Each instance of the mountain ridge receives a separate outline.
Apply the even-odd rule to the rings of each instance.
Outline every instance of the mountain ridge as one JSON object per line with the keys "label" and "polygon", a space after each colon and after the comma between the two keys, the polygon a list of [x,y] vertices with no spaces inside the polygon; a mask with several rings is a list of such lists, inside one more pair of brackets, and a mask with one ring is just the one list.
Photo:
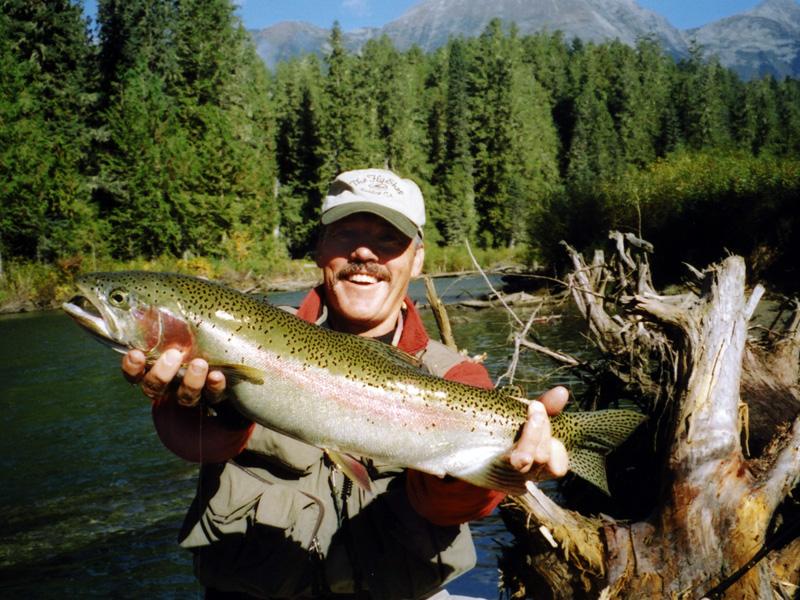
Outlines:
{"label": "mountain ridge", "polygon": [[[378,28],[365,28],[343,33],[345,47],[355,52],[370,38],[387,35],[400,50],[416,45],[428,52],[445,44],[451,36],[475,37],[481,33],[492,18],[498,17],[505,23],[515,22],[521,34],[562,31],[567,39],[578,38],[584,41],[601,42],[616,39],[631,45],[642,36],[652,37],[659,41],[666,52],[677,59],[687,57],[690,43],[700,44],[706,57],[716,56],[722,65],[732,69],[745,79],[770,74],[779,78],[800,76],[800,4],[795,0],[764,0],[753,9],[694,28],[680,30],[671,25],[666,18],[653,11],[643,8],[634,0],[496,0],[490,3],[473,0],[422,0],[398,18]],[[279,62],[307,52],[323,55],[327,50],[330,30],[300,21],[287,21],[259,30],[250,31],[259,54],[272,69]]]}

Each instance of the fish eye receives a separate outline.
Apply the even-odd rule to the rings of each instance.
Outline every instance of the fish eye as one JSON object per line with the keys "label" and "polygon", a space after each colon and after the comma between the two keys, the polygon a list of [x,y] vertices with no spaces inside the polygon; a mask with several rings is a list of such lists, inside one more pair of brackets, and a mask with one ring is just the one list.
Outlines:
{"label": "fish eye", "polygon": [[117,307],[123,307],[127,305],[128,295],[127,291],[122,288],[119,288],[112,290],[108,297],[110,303]]}

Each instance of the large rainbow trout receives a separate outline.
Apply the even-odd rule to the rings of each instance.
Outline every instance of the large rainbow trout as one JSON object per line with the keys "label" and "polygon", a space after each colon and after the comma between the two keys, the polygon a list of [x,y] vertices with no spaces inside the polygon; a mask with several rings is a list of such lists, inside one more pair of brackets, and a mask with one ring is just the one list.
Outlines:
{"label": "large rainbow trout", "polygon": [[[76,281],[81,294],[62,306],[69,315],[96,337],[121,352],[140,348],[152,362],[167,348],[182,349],[186,362],[198,356],[226,374],[231,400],[241,413],[264,426],[326,450],[353,478],[353,456],[370,457],[380,464],[408,467],[440,476],[449,475],[483,487],[519,494],[525,493],[523,476],[512,468],[506,457],[527,416],[527,403],[501,390],[481,389],[424,374],[407,354],[378,341],[333,331],[310,324],[262,300],[209,281],[183,275],[143,272],[85,274]],[[641,414],[624,409],[581,413],[566,412],[551,419],[553,435],[562,441],[569,452],[570,470],[607,492],[604,456],[622,442],[644,420]]]}

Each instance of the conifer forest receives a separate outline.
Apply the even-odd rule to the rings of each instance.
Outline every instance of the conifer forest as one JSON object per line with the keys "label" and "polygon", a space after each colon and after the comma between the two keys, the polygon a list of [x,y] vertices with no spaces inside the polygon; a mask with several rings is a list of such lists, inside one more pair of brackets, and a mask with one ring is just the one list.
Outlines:
{"label": "conifer forest", "polygon": [[584,43],[555,34],[520,35],[511,27],[494,20],[477,39],[454,38],[437,51],[399,50],[386,38],[368,41],[358,53],[345,50],[339,25],[333,24],[326,56],[305,55],[267,70],[229,0],[99,0],[96,22],[89,21],[76,0],[0,0],[0,276],[17,264],[52,264],[89,257],[111,261],[190,256],[266,265],[310,255],[318,210],[329,181],[341,170],[385,166],[420,183],[428,205],[427,246],[459,246],[467,238],[475,248],[518,248],[529,263],[559,269],[562,239],[580,249],[604,239],[610,229],[633,232],[653,243],[666,265],[705,264],[730,252],[744,255],[753,274],[796,288],[800,224],[800,80],[766,78],[743,81],[696,45],[688,59],[675,61],[647,37],[631,47],[618,42]]}

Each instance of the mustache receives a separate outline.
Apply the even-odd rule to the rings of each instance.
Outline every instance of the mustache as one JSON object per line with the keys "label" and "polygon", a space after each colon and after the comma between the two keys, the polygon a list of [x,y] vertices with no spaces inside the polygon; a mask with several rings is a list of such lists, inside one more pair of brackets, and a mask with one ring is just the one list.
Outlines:
{"label": "mustache", "polygon": [[389,281],[391,278],[389,271],[383,266],[375,263],[367,262],[350,262],[337,273],[337,277],[340,281],[353,275],[360,274],[365,274],[374,277],[379,280]]}

